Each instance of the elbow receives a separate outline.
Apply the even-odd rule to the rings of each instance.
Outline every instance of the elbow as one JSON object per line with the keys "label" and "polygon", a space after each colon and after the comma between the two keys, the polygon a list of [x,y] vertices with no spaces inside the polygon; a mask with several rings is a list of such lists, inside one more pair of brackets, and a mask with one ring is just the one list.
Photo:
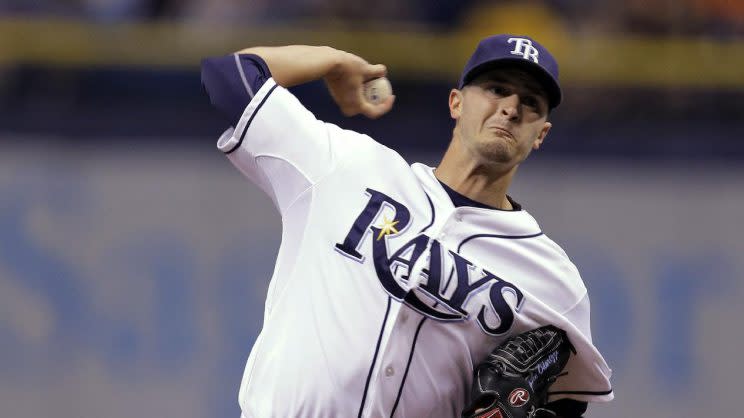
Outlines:
{"label": "elbow", "polygon": [[250,101],[251,97],[246,92],[236,66],[232,55],[218,57],[211,57],[203,59],[201,63],[201,81],[208,96],[211,104],[222,116],[226,118],[231,125],[236,125],[243,111]]}

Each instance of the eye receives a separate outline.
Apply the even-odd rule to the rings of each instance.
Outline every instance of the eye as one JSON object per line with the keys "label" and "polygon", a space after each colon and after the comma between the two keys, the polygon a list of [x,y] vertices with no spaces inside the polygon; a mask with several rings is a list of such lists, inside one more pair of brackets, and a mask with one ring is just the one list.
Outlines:
{"label": "eye", "polygon": [[503,97],[509,95],[509,91],[505,86],[501,85],[491,85],[490,89],[495,95]]}
{"label": "eye", "polygon": [[521,100],[523,104],[529,107],[534,109],[538,109],[539,105],[539,103],[536,97],[532,96],[526,96],[521,99]]}

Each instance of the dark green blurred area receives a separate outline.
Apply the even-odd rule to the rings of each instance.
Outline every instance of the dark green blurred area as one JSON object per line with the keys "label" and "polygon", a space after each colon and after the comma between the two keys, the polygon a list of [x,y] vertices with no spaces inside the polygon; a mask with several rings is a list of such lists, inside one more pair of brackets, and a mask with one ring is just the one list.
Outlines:
{"label": "dark green blurred area", "polygon": [[321,119],[370,134],[381,142],[403,150],[438,152],[446,147],[452,125],[446,109],[447,96],[475,43],[483,36],[501,32],[529,34],[548,46],[559,59],[566,100],[552,117],[555,127],[544,149],[546,154],[668,158],[744,158],[744,129],[740,123],[744,113],[744,4],[716,0],[599,2],[559,1],[488,2],[474,1],[378,1],[373,9],[361,1],[299,0],[280,1],[180,1],[77,1],[5,2],[0,8],[0,133],[39,136],[56,141],[84,143],[102,138],[152,139],[202,142],[219,134],[226,124],[212,111],[200,83],[199,58],[228,53],[251,45],[325,44],[354,52],[373,62],[386,63],[398,99],[394,111],[377,121],[342,117],[319,82],[299,87],[294,92]]}

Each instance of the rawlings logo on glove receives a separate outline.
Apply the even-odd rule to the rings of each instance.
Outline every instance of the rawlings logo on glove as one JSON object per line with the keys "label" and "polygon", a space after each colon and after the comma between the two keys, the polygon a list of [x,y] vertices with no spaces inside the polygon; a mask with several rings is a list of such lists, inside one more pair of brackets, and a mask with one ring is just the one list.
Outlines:
{"label": "rawlings logo on glove", "polygon": [[492,352],[475,370],[470,402],[462,414],[462,418],[523,418],[556,417],[555,413],[542,407],[547,401],[547,392],[549,387],[556,379],[566,364],[573,349],[564,331],[551,325],[547,325],[515,336],[505,341]]}

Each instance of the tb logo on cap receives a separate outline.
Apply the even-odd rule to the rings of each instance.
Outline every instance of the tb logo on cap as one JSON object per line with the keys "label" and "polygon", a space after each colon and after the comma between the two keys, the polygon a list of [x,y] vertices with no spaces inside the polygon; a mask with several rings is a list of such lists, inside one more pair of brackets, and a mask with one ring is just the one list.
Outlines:
{"label": "tb logo on cap", "polygon": [[524,38],[508,38],[507,43],[515,42],[516,43],[514,48],[511,52],[511,54],[516,55],[521,55],[525,59],[530,59],[537,63],[538,63],[538,59],[539,51],[532,44],[531,40]]}

